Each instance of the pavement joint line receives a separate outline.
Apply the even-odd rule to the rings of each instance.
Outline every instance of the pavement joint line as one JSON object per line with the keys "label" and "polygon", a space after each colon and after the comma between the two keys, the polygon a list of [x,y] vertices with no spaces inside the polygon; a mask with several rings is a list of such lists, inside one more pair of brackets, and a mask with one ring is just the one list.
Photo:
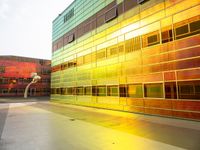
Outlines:
{"label": "pavement joint line", "polygon": [[[158,116],[154,116],[142,114],[137,114],[129,112],[125,112],[114,110],[103,109],[99,108],[89,107],[79,106],[77,105],[67,104],[55,102],[50,101],[50,105],[51,104],[64,107],[80,109],[97,112],[100,113],[108,114],[113,115],[120,117],[127,117],[133,119],[137,119],[145,121],[148,121],[154,123],[167,125],[172,126],[185,128],[197,130],[200,130],[200,122],[196,121],[188,120],[184,120],[176,118],[171,118]],[[44,103],[46,103],[45,101]]]}

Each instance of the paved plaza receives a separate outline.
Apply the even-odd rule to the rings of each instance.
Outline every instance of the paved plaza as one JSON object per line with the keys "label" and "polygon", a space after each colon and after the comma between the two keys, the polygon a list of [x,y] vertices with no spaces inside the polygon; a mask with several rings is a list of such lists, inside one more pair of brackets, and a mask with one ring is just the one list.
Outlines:
{"label": "paved plaza", "polygon": [[29,99],[26,101],[16,101],[1,99],[0,102],[0,134],[1,138],[0,143],[0,150],[176,150],[183,149],[200,150],[200,122],[176,119],[130,113],[108,110],[85,107],[70,105],[63,105],[41,100],[37,101],[37,99]]}

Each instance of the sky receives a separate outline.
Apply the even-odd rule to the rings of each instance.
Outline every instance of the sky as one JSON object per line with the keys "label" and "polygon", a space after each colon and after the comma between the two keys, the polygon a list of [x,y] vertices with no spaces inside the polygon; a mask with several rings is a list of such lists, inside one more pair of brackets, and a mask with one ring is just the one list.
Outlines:
{"label": "sky", "polygon": [[51,59],[52,37],[52,22],[58,15],[60,13],[71,4],[74,0],[0,0],[0,55],[12,55],[30,57],[34,58]]}

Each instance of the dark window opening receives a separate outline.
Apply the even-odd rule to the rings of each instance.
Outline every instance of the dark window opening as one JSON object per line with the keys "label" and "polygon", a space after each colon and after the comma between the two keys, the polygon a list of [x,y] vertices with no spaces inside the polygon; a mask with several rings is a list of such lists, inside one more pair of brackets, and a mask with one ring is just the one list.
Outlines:
{"label": "dark window opening", "polygon": [[158,35],[154,35],[150,36],[147,38],[148,46],[150,46],[155,45],[159,43]]}
{"label": "dark window opening", "polygon": [[117,7],[115,7],[111,9],[107,12],[106,11],[105,18],[105,22],[108,22],[112,20],[117,17]]}
{"label": "dark window opening", "polygon": [[172,30],[169,30],[165,31],[161,33],[162,37],[162,43],[166,43],[172,41],[173,39],[173,35]]}
{"label": "dark window opening", "polygon": [[119,94],[120,92],[120,97],[127,97],[127,86],[125,85],[120,85],[119,90],[120,90]]}
{"label": "dark window opening", "polygon": [[192,35],[199,34],[200,32],[200,20],[190,23],[190,34]]}
{"label": "dark window opening", "polygon": [[76,95],[83,95],[84,93],[84,88],[82,87],[77,87],[76,90]]}
{"label": "dark window opening", "polygon": [[175,82],[166,82],[165,85],[165,98],[172,99],[177,99],[177,95],[176,84]]}
{"label": "dark window opening", "polygon": [[200,99],[200,81],[186,81],[182,82],[178,82],[179,98],[182,99]]}
{"label": "dark window opening", "polygon": [[72,35],[69,35],[68,39],[68,43],[70,43],[74,41],[75,40],[74,35],[75,34],[70,34]]}
{"label": "dark window opening", "polygon": [[187,23],[186,25],[180,26],[182,27],[177,27],[175,30],[176,35],[176,39],[180,39],[188,36],[187,33],[189,32],[188,25]]}

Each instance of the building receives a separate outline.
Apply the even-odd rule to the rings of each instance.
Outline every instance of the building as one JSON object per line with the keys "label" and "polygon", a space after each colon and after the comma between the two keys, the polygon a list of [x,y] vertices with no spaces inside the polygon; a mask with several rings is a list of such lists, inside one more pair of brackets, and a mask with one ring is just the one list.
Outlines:
{"label": "building", "polygon": [[61,13],[53,22],[52,60],[51,91],[51,99],[59,102],[124,111],[173,117],[200,120],[200,18],[200,0],[100,0],[75,0],[72,4]]}
{"label": "building", "polygon": [[31,58],[15,56],[0,56],[0,97],[13,96],[22,96],[24,95],[25,87],[32,81],[31,74],[31,73],[36,72],[40,77],[41,75],[41,81],[38,82],[30,86],[28,96],[49,96],[50,94],[50,83],[51,61],[47,60]]}

